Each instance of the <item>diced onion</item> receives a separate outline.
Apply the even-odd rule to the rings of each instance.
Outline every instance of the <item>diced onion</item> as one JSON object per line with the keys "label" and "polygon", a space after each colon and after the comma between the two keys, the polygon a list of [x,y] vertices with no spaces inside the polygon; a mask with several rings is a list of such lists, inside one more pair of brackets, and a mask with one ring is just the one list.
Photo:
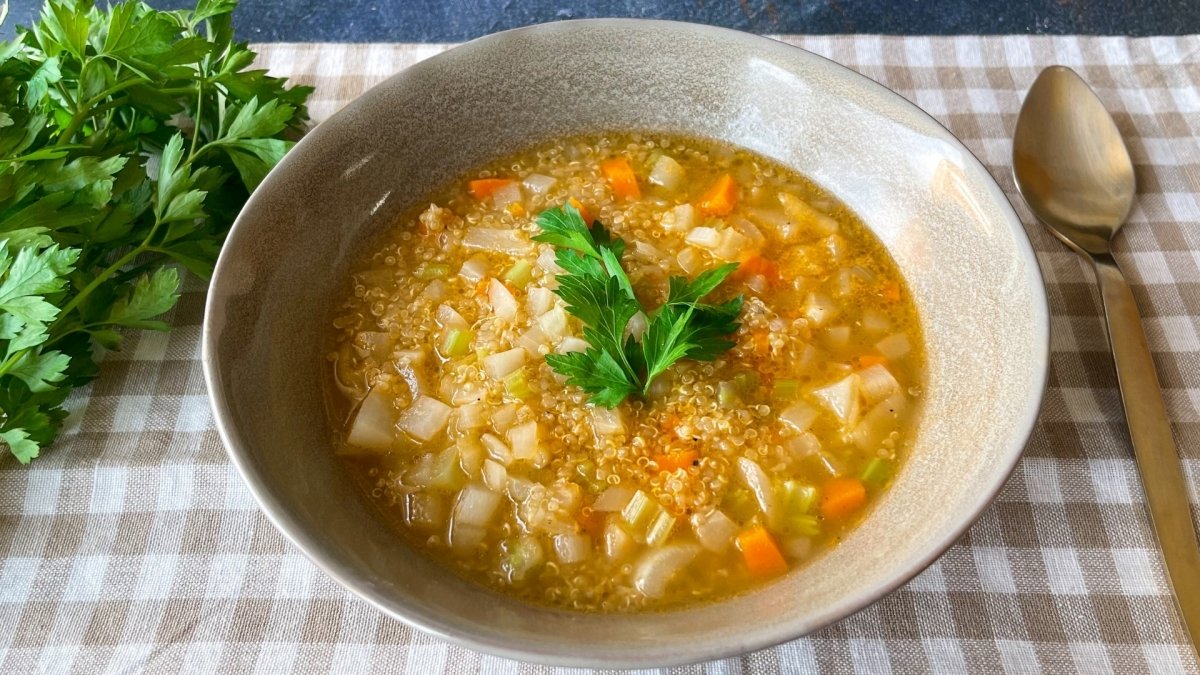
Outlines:
{"label": "diced onion", "polygon": [[479,476],[485,452],[480,441],[475,437],[465,436],[458,439],[456,446],[458,452],[459,466],[467,476],[474,478]]}
{"label": "diced onion", "polygon": [[821,447],[819,439],[810,432],[806,431],[793,438],[788,440],[788,448],[797,457],[806,457],[820,451]]}
{"label": "diced onion", "polygon": [[464,262],[459,271],[459,275],[465,279],[472,282],[477,282],[488,276],[488,265],[485,259],[474,257]]}
{"label": "diced onion", "polygon": [[478,548],[486,536],[486,529],[480,526],[472,525],[454,520],[451,524],[449,535],[449,543],[454,550],[461,554],[467,554]]}
{"label": "diced onion", "polygon": [[402,505],[403,519],[408,526],[429,529],[441,527],[446,521],[446,503],[442,496],[426,492],[411,492],[405,496]]}
{"label": "diced onion", "polygon": [[822,294],[814,293],[809,293],[806,298],[802,313],[814,326],[821,326],[829,322],[838,313],[837,307],[830,298]]}
{"label": "diced onion", "polygon": [[506,466],[511,464],[513,460],[512,454],[508,445],[496,435],[490,433],[486,433],[481,436],[481,441],[489,457],[502,465]]}
{"label": "diced onion", "polygon": [[583,534],[560,534],[553,537],[553,542],[556,555],[560,562],[566,564],[572,564],[582,562],[588,558],[591,550],[590,536]]}
{"label": "diced onion", "polygon": [[787,232],[787,236],[781,237],[788,241],[794,241],[797,235],[804,231],[810,232],[818,236],[825,236],[837,231],[838,225],[837,221],[831,217],[818,211],[795,195],[781,191],[778,196],[784,213],[796,230]]}
{"label": "diced onion", "polygon": [[858,375],[852,374],[828,386],[813,391],[813,396],[827,408],[845,425],[852,425],[859,411]]}
{"label": "diced onion", "polygon": [[707,549],[716,553],[720,553],[727,549],[732,542],[739,530],[739,526],[720,510],[714,510],[706,514],[693,514],[691,520],[698,542]]}
{"label": "diced onion", "polygon": [[837,351],[843,350],[848,347],[851,334],[850,326],[833,326],[825,329],[822,335],[823,341],[828,348]]}
{"label": "diced onion", "polygon": [[902,333],[898,333],[879,341],[875,346],[878,351],[889,359],[894,360],[899,359],[907,355],[911,350],[911,344],[907,337]]}
{"label": "diced onion", "polygon": [[436,399],[426,396],[419,396],[411,406],[402,413],[397,423],[398,427],[414,438],[423,442],[431,439],[444,430],[449,420],[452,410],[449,406]]}
{"label": "diced onion", "polygon": [[720,232],[714,228],[706,227],[696,227],[690,230],[685,240],[686,243],[710,250],[716,249],[720,245],[722,240]]}
{"label": "diced onion", "polygon": [[858,448],[868,452],[876,450],[885,437],[897,427],[897,421],[906,403],[906,399],[902,393],[897,392],[873,406],[860,420],[850,435],[851,439]]}
{"label": "diced onion", "polygon": [[690,204],[683,204],[675,207],[663,215],[661,223],[665,230],[677,232],[684,232],[692,229],[696,221],[695,212],[695,208]]}
{"label": "diced onion", "polygon": [[386,449],[391,447],[395,437],[393,424],[395,417],[389,397],[377,388],[373,388],[360,404],[350,428],[347,440],[349,444],[363,448],[376,449]]}
{"label": "diced onion", "polygon": [[537,257],[535,264],[540,268],[552,274],[562,274],[564,271],[557,263],[555,250],[550,245],[542,248]]}
{"label": "diced onion", "polygon": [[712,250],[715,255],[725,260],[732,261],[740,260],[748,254],[753,247],[751,239],[733,228],[728,228],[721,231],[719,244]]}
{"label": "diced onion", "polygon": [[419,297],[432,303],[440,302],[446,298],[448,294],[448,290],[445,282],[440,279],[435,279],[430,281],[422,292]]}
{"label": "diced onion", "polygon": [[694,544],[677,544],[650,550],[639,559],[634,568],[632,579],[634,588],[643,595],[650,598],[658,598],[664,594],[669,583],[676,574],[693,560],[700,551],[700,547]]}
{"label": "diced onion", "polygon": [[672,191],[678,190],[687,177],[682,165],[670,156],[662,155],[654,164],[648,177],[648,181]]}
{"label": "diced onion", "polygon": [[472,483],[467,485],[459,492],[454,505],[452,516],[456,523],[465,525],[484,526],[492,519],[500,503],[501,495],[481,485]]}
{"label": "diced onion", "polygon": [[622,559],[631,553],[636,545],[635,538],[615,519],[610,519],[604,531],[604,548],[606,557],[611,561]]}
{"label": "diced onion", "polygon": [[531,174],[522,181],[522,184],[526,189],[535,194],[544,194],[550,190],[557,182],[555,178],[539,174]]}
{"label": "diced onion", "polygon": [[483,359],[484,368],[488,375],[496,380],[500,380],[523,366],[526,360],[526,350],[519,348],[515,348],[510,350],[490,355]]}
{"label": "diced onion", "polygon": [[689,246],[684,248],[676,257],[676,260],[682,270],[690,276],[693,276],[701,271],[705,265],[704,256],[697,249]]}
{"label": "diced onion", "polygon": [[639,341],[647,329],[649,324],[645,314],[639,311],[630,319],[625,328],[625,334],[632,337]]}
{"label": "diced onion", "polygon": [[519,309],[519,305],[515,297],[505,284],[492,277],[488,285],[488,301],[497,317],[508,320],[514,319]]}
{"label": "diced onion", "polygon": [[443,304],[438,307],[436,316],[438,322],[443,328],[450,329],[469,329],[469,325],[462,315],[448,304]]}
{"label": "diced onion", "polygon": [[516,425],[509,429],[508,434],[509,445],[514,460],[523,461],[529,461],[539,468],[549,459],[541,452],[539,427],[537,421],[532,421]]}
{"label": "diced onion", "polygon": [[867,309],[862,313],[861,325],[863,329],[870,333],[877,334],[881,334],[889,330],[891,323],[887,316],[878,310],[874,309]]}
{"label": "diced onion", "polygon": [[872,404],[892,394],[900,391],[901,386],[889,370],[881,364],[875,364],[858,371],[860,391],[867,404]]}
{"label": "diced onion", "polygon": [[623,434],[627,431],[623,418],[619,409],[615,409],[605,408],[601,406],[591,406],[591,415],[593,430],[597,435],[604,436],[614,436]]}
{"label": "diced onion", "polygon": [[779,416],[781,420],[790,426],[797,432],[802,433],[808,431],[816,420],[819,414],[817,410],[810,405],[801,401],[796,401],[781,412]]}
{"label": "diced onion", "polygon": [[560,354],[564,354],[574,352],[583,352],[587,351],[589,344],[583,339],[571,336],[563,338],[557,347],[556,352]]}
{"label": "diced onion", "polygon": [[552,341],[557,341],[563,338],[567,334],[568,328],[568,318],[565,310],[561,307],[554,307],[542,315],[538,320],[538,324],[545,335]]}
{"label": "diced onion", "polygon": [[737,463],[739,474],[745,484],[754,495],[757,502],[769,525],[774,524],[778,518],[774,489],[767,474],[758,463],[746,457],[740,457]]}
{"label": "diced onion", "polygon": [[537,325],[531,327],[516,339],[515,344],[528,352],[531,357],[536,358],[540,357],[542,353],[541,349],[545,347],[548,341],[547,337]]}
{"label": "diced onion", "polygon": [[522,199],[521,185],[514,181],[507,183],[493,192],[492,197],[494,206],[498,209],[502,209],[511,204],[520,203]]}
{"label": "diced onion", "polygon": [[483,461],[482,470],[482,476],[484,483],[489,489],[498,493],[503,492],[508,483],[508,475],[507,470],[504,465],[491,459],[487,459]]}
{"label": "diced onion", "polygon": [[488,407],[482,403],[469,403],[458,408],[458,431],[467,431],[471,429],[477,429],[487,426]]}
{"label": "diced onion", "polygon": [[541,286],[530,286],[528,292],[527,305],[531,316],[539,317],[552,309],[555,304],[555,296],[553,292],[546,288]]}
{"label": "diced onion", "polygon": [[630,488],[619,486],[610,486],[598,497],[591,507],[594,511],[601,512],[614,512],[621,511],[629,501],[634,494],[634,490]]}
{"label": "diced onion", "polygon": [[516,503],[523,502],[529,495],[534,487],[534,483],[527,479],[516,476],[510,474],[506,488],[506,493],[510,500]]}
{"label": "diced onion", "polygon": [[507,433],[508,429],[515,423],[519,412],[519,404],[511,403],[497,407],[492,410],[490,420],[497,433]]}
{"label": "diced onion", "polygon": [[466,249],[490,251],[516,256],[526,255],[533,251],[533,245],[526,233],[518,229],[502,229],[479,227],[471,227],[465,231],[462,243]]}

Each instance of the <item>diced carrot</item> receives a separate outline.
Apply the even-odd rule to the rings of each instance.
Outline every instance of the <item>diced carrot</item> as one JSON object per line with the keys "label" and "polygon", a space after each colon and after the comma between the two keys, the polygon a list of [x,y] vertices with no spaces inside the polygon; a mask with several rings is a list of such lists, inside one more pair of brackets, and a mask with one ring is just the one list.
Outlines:
{"label": "diced carrot", "polygon": [[763,330],[753,333],[754,347],[755,353],[760,356],[766,356],[770,351],[769,333],[765,330]]}
{"label": "diced carrot", "polygon": [[488,198],[499,189],[511,183],[513,180],[498,178],[484,178],[470,181],[469,186],[470,191],[475,198],[479,200],[484,200]]}
{"label": "diced carrot", "polygon": [[477,282],[475,289],[476,295],[486,295],[488,291],[489,283],[489,279],[485,278]]}
{"label": "diced carrot", "polygon": [[735,206],[737,194],[737,185],[731,175],[723,174],[707,190],[700,199],[697,205],[701,210],[710,215],[721,216],[729,214]]}
{"label": "diced carrot", "polygon": [[849,515],[861,507],[866,500],[866,490],[864,484],[856,478],[850,477],[833,478],[822,487],[822,498],[820,508],[823,517],[833,519],[839,519]]}
{"label": "diced carrot", "polygon": [[628,160],[622,156],[601,162],[600,167],[602,172],[616,196],[621,198],[636,199],[640,197],[640,191],[635,174]]}
{"label": "diced carrot", "polygon": [[525,207],[519,202],[514,202],[503,208],[513,217],[518,219],[525,214]]}
{"label": "diced carrot", "polygon": [[756,253],[752,253],[741,260],[738,267],[730,277],[735,281],[741,281],[756,275],[762,275],[772,286],[780,281],[780,272],[778,264]]}
{"label": "diced carrot", "polygon": [[773,576],[786,572],[788,568],[787,564],[774,540],[764,527],[760,526],[744,531],[737,536],[738,547],[741,551],[747,568],[753,575],[762,577]]}
{"label": "diced carrot", "polygon": [[694,450],[678,450],[672,452],[654,455],[653,459],[660,472],[673,472],[680,468],[685,469],[690,468],[699,457],[699,453]]}
{"label": "diced carrot", "polygon": [[856,363],[859,369],[866,368],[875,365],[885,365],[888,361],[887,357],[877,354],[865,354],[860,356],[856,359]]}
{"label": "diced carrot", "polygon": [[885,301],[894,303],[899,301],[901,296],[900,287],[898,283],[894,282],[887,282],[882,285],[880,292],[880,295]]}
{"label": "diced carrot", "polygon": [[574,197],[570,197],[567,202],[576,209],[586,224],[590,225],[590,214],[584,205],[579,200]]}

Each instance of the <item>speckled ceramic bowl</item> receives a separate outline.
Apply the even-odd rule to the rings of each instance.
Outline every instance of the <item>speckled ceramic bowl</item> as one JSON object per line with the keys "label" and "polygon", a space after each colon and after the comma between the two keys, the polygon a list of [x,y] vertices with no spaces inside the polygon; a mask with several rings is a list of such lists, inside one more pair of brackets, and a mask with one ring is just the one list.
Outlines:
{"label": "speckled ceramic bowl", "polygon": [[[269,518],[296,546],[345,587],[402,621],[473,648],[519,659],[570,665],[647,666],[699,661],[765,647],[808,633],[863,608],[915,576],[961,535],[994,496],[1016,463],[1036,418],[1047,368],[1048,312],[1039,269],[1017,216],[982,165],[943,127],[904,99],[831,61],[768,39],[700,25],[640,20],[596,20],[550,24],[488,36],[424,61],[376,87],[312,132],[268,177],[239,216],[216,268],[204,324],[203,360],[217,422],[230,456]],[[334,457],[321,394],[321,336],[334,291],[362,243],[435,188],[485,161],[555,135],[609,129],[663,130],[721,139],[778,160],[813,178],[851,206],[884,242],[911,284],[928,342],[929,383],[915,451],[878,507],[839,547],[755,593],[682,611],[628,615],[575,614],[521,604],[459,580],[410,550],[377,519]]]}

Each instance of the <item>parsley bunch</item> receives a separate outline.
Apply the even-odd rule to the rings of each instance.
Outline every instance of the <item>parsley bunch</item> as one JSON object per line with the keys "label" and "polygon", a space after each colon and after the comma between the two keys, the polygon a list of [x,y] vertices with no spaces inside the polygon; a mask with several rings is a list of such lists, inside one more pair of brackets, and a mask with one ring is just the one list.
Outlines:
{"label": "parsley bunch", "polygon": [[[645,395],[654,379],[684,357],[710,362],[735,344],[726,338],[737,330],[743,299],[741,295],[718,305],[701,302],[739,266],[733,262],[702,273],[690,281],[685,277],[670,277],[667,300],[651,314],[637,300],[630,281],[619,261],[626,244],[621,238],[615,238],[597,221],[589,229],[578,211],[570,204],[541,213],[536,221],[542,232],[533,239],[556,246],[556,262],[566,273],[556,277],[559,284],[555,291],[567,304],[566,310],[585,324],[584,338],[589,344],[587,351],[545,356],[552,369],[567,377],[567,382],[589,393],[591,403],[612,408],[631,395]],[[628,324],[640,311],[650,319],[640,341],[625,332]]]}
{"label": "parsley bunch", "polygon": [[210,275],[225,234],[251,192],[291,146],[308,118],[304,104],[310,90],[248,68],[256,55],[232,39],[231,18],[237,0],[198,0],[194,10],[157,11],[140,2],[124,2],[98,10],[90,0],[50,0],[33,28],[18,28],[13,42],[0,42],[0,439],[21,462],[27,462],[53,439],[65,416],[62,404],[71,390],[96,376],[94,344],[113,350],[121,345],[121,328],[167,330],[157,317],[173,307],[180,294],[180,266],[205,279]]}

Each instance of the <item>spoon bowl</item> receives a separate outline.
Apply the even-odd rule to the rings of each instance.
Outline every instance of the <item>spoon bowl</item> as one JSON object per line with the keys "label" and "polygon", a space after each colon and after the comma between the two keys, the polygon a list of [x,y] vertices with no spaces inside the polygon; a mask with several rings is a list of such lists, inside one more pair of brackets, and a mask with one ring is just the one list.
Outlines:
{"label": "spoon bowl", "polygon": [[1124,223],[1132,206],[1136,187],[1132,162],[1117,127],[1099,99],[1078,74],[1065,66],[1052,66],[1041,73],[1026,96],[1014,140],[1014,173],[1018,187],[1032,211],[1059,238],[1072,247],[1092,254],[1107,253],[1111,239]]}

